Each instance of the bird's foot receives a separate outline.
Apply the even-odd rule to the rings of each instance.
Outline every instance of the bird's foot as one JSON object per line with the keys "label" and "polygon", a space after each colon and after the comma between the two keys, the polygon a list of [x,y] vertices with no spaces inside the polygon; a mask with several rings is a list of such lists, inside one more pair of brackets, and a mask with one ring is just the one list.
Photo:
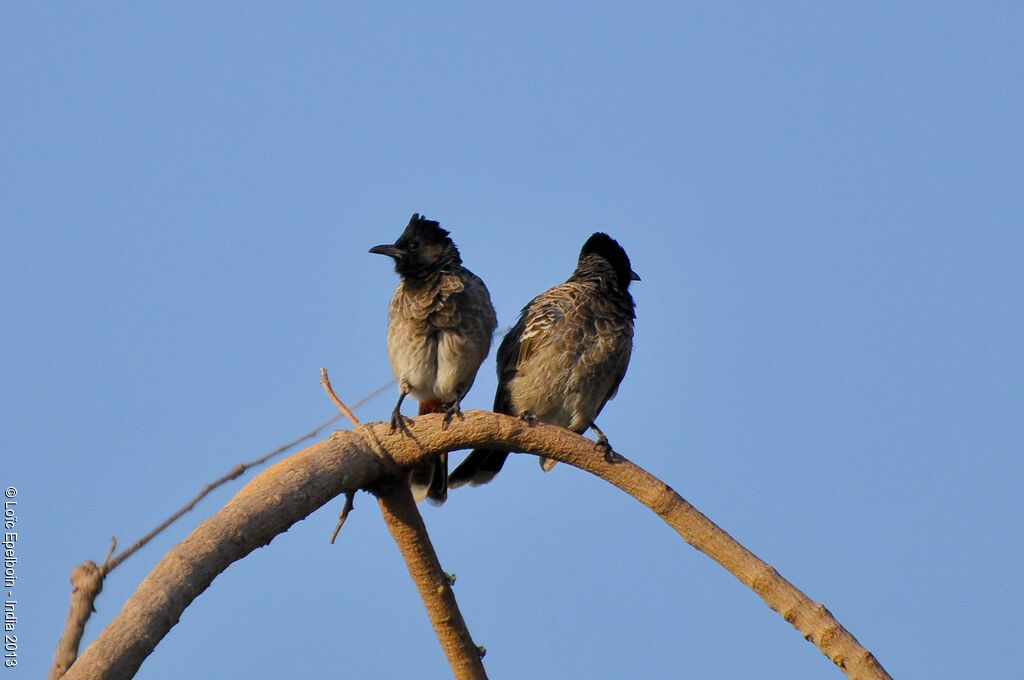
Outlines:
{"label": "bird's foot", "polygon": [[621,456],[614,451],[607,438],[603,433],[597,430],[597,434],[598,436],[596,444],[597,448],[603,452],[605,460],[610,464],[617,464],[623,460]]}
{"label": "bird's foot", "polygon": [[527,423],[529,427],[534,427],[537,423],[537,416],[533,414],[528,412],[524,412],[518,417]]}
{"label": "bird's foot", "polygon": [[457,417],[462,420],[464,416],[461,411],[460,401],[456,400],[445,407],[444,410],[445,414],[442,423],[442,430],[446,430],[450,424],[453,417]]}
{"label": "bird's foot", "polygon": [[403,415],[396,406],[391,415],[390,422],[390,430],[393,431],[397,429],[406,434],[411,434],[409,427],[410,419]]}

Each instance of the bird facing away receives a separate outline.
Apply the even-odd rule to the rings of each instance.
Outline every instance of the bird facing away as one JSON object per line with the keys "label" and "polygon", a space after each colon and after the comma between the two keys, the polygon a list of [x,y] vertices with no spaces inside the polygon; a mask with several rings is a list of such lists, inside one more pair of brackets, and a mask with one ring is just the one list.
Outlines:
{"label": "bird facing away", "polygon": [[[627,369],[632,349],[635,312],[635,304],[628,290],[630,282],[641,279],[631,268],[627,254],[615,240],[603,233],[595,233],[583,244],[576,269],[567,281],[544,292],[524,307],[517,322],[504,338],[497,353],[498,386],[494,402],[494,411],[526,419],[561,426],[582,435],[588,428],[594,430],[608,460],[613,460],[614,453],[606,438],[594,421],[608,400],[613,398]],[[490,481],[502,467],[508,454],[504,451],[476,449],[452,472],[449,482],[452,489],[467,483],[476,486]],[[547,472],[554,462],[541,457],[541,466]]]}
{"label": "bird facing away", "polygon": [[[399,408],[407,394],[419,401],[419,414],[445,412],[445,425],[452,416],[459,415],[461,401],[472,386],[479,367],[489,351],[496,322],[495,312],[483,281],[463,266],[459,252],[446,231],[437,223],[414,214],[395,244],[375,246],[368,252],[392,257],[401,279],[390,302],[388,316],[387,349],[391,367],[398,382],[399,398],[391,416],[391,429],[407,427]],[[426,497],[439,504],[445,501],[447,493],[447,454],[442,454],[438,459],[418,465],[410,472],[410,484],[417,502]]]}

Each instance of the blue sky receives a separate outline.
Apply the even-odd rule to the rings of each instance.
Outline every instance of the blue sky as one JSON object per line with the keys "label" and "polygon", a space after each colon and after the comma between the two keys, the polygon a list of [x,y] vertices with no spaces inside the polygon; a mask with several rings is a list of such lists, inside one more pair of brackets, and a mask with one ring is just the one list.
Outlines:
{"label": "blue sky", "polygon": [[[394,239],[415,210],[442,222],[490,290],[503,329],[532,296],[569,276],[585,237],[601,229],[621,241],[640,276],[635,351],[628,375],[599,422],[617,449],[661,478],[811,597],[824,603],[896,677],[1016,677],[1022,629],[1021,454],[1024,447],[1024,236],[1021,7],[1011,3],[788,3],[410,4],[275,3],[39,3],[1,7],[0,310],[0,481],[19,490],[19,677],[37,677],[47,667],[67,609],[69,569],[87,558],[102,560],[111,534],[128,545],[224,472],[308,431],[334,413],[317,382],[321,365],[350,404],[391,379],[384,348],[385,308],[397,277],[368,247]],[[565,465],[543,476],[532,457],[520,456],[490,486],[453,493],[445,507],[422,509],[444,566],[457,574],[456,595],[492,677],[840,677],[839,671],[748,590],[621,493]],[[328,545],[340,499],[219,576],[142,666],[140,678],[276,676],[450,677],[421,604],[370,497],[362,494],[336,545]],[[238,490],[224,488],[109,577],[86,635],[91,641],[162,554]],[[495,381],[491,357],[463,406],[489,408]],[[358,411],[363,420],[385,420],[396,397],[392,389]]]}

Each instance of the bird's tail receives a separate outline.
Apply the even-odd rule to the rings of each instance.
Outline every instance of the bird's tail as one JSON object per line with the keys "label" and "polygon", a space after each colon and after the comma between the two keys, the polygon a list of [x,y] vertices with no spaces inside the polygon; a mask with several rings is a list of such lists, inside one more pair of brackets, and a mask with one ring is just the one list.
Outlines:
{"label": "bird's tail", "polygon": [[[447,462],[448,452],[439,455],[436,459],[419,464],[410,471],[409,481],[414,499],[418,502],[427,499],[438,506],[446,501],[448,485]],[[418,415],[438,412],[442,411],[445,404],[437,401],[419,402]]]}
{"label": "bird's tail", "polygon": [[481,449],[474,449],[452,473],[448,479],[448,483],[451,488],[457,488],[468,483],[473,486],[477,486],[490,482],[501,469],[508,455],[505,451]]}

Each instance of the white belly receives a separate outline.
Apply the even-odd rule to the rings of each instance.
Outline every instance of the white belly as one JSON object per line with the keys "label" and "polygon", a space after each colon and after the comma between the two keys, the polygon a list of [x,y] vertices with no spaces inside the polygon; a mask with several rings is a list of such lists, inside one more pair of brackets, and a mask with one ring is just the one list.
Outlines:
{"label": "white belly", "polygon": [[446,342],[447,333],[438,332],[427,337],[395,339],[389,338],[389,358],[393,372],[403,388],[418,401],[434,401],[447,402],[455,400],[458,396],[458,385],[464,378],[460,373],[455,357],[449,357],[442,347]]}

